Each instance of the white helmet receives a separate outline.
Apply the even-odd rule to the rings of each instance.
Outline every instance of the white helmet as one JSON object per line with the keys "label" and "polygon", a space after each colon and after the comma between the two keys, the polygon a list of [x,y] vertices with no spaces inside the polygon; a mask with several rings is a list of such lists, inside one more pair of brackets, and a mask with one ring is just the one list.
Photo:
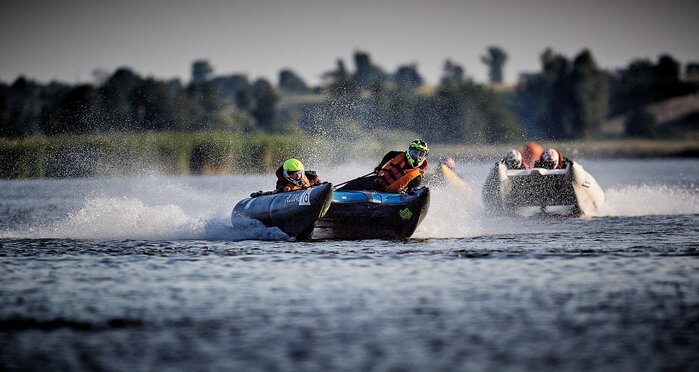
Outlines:
{"label": "white helmet", "polygon": [[555,169],[559,167],[560,162],[561,158],[559,153],[556,149],[550,148],[545,150],[541,157],[541,162],[544,168],[551,169]]}
{"label": "white helmet", "polygon": [[523,168],[523,164],[522,155],[518,150],[513,149],[508,152],[508,153],[505,158],[505,165],[506,165],[508,169],[521,169]]}

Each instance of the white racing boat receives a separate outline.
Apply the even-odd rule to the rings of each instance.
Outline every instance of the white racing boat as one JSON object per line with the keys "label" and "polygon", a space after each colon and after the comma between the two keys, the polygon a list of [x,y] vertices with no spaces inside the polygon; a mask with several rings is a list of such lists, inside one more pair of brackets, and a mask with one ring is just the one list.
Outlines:
{"label": "white racing boat", "polygon": [[549,169],[537,168],[518,170],[508,170],[503,161],[498,162],[488,175],[482,193],[483,203],[489,211],[512,214],[525,207],[538,207],[540,211],[548,213],[562,213],[574,216],[591,215],[597,214],[604,202],[604,192],[593,177],[579,164],[570,160],[566,160],[566,166],[562,169]]}

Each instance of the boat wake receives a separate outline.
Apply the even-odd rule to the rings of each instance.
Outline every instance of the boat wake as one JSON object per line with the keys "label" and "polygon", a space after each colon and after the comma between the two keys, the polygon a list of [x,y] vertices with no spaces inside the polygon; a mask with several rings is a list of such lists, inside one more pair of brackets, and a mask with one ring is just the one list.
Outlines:
{"label": "boat wake", "polygon": [[[524,213],[513,216],[494,215],[486,213],[478,191],[467,195],[449,186],[435,186],[433,190],[430,208],[426,218],[416,231],[414,238],[453,238],[500,234],[542,233],[566,230],[566,223],[551,223],[552,219],[566,221],[559,214]],[[605,203],[597,214],[581,219],[612,217],[633,217],[655,215],[688,215],[699,214],[699,189],[689,189],[677,187],[660,186],[634,185],[605,190]],[[573,230],[580,227],[576,224],[569,224]]]}
{"label": "boat wake", "polygon": [[[288,240],[287,236],[278,229],[266,227],[256,220],[241,218],[232,226],[230,216],[233,203],[247,195],[251,187],[228,187],[226,181],[215,180],[215,187],[201,188],[170,183],[166,193],[159,189],[144,191],[145,187],[120,188],[103,195],[75,199],[69,211],[51,205],[58,202],[34,203],[36,210],[26,210],[28,205],[8,206],[1,216],[7,221],[0,229],[0,238],[21,239],[55,238],[59,239],[116,240],[120,239],[139,240]],[[495,234],[512,234],[557,231],[576,228],[580,224],[551,223],[549,219],[525,218],[518,216],[495,216],[485,213],[479,191],[482,186],[474,182],[470,194],[446,185],[431,186],[431,201],[427,215],[412,237],[420,239],[472,237]],[[699,214],[699,189],[693,186],[629,185],[605,189],[605,204],[598,214],[591,218],[618,217],[631,217],[651,215],[688,215]]]}
{"label": "boat wake", "polygon": [[277,228],[269,228],[254,219],[240,218],[235,225],[231,225],[230,216],[202,216],[197,213],[187,213],[185,207],[172,203],[156,205],[148,205],[141,200],[133,197],[107,198],[86,198],[84,206],[77,211],[69,214],[64,219],[41,226],[0,231],[0,238],[29,239],[56,238],[60,239],[141,240],[194,240],[198,239],[209,240],[283,240],[289,238]]}
{"label": "boat wake", "polygon": [[665,186],[658,186],[637,185],[615,189],[605,190],[605,204],[599,216],[628,216],[626,217],[653,215],[672,215],[699,214],[699,189],[690,189],[676,188]]}

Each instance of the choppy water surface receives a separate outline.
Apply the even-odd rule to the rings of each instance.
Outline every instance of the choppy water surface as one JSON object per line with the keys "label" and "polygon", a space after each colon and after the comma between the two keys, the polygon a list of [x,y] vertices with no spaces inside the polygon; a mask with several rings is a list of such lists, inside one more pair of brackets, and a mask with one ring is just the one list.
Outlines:
{"label": "choppy water surface", "polygon": [[[281,232],[244,220],[232,226],[228,215],[233,204],[254,190],[270,188],[273,176],[6,181],[0,182],[0,370],[584,370],[698,370],[699,344],[699,160],[580,161],[606,191],[607,203],[601,215],[582,219],[489,217],[483,213],[479,195],[468,197],[446,187],[435,187],[429,214],[413,238],[407,241],[347,241],[289,242]],[[467,163],[460,171],[478,192],[489,165]],[[318,169],[323,179],[339,182],[346,180],[343,172]],[[358,176],[367,167],[348,165]]]}

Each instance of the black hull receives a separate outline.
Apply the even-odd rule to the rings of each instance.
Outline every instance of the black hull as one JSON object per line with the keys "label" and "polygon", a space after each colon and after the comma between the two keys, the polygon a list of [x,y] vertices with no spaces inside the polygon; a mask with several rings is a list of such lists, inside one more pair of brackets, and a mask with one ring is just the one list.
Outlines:
{"label": "black hull", "polygon": [[[427,214],[430,199],[429,188],[424,187],[405,194],[393,194],[368,191],[336,191],[333,196],[333,200],[327,213],[317,222],[313,238],[337,239],[405,239],[410,237]],[[348,200],[343,200],[342,195],[350,196],[348,199],[358,196],[358,194],[363,194],[365,200]]]}
{"label": "black hull", "polygon": [[312,235],[316,224],[321,215],[328,209],[332,198],[332,184],[325,183],[308,190],[266,194],[244,199],[236,204],[230,217],[234,220],[242,216],[258,220],[268,227],[276,227],[292,238],[300,240],[309,239]]}

